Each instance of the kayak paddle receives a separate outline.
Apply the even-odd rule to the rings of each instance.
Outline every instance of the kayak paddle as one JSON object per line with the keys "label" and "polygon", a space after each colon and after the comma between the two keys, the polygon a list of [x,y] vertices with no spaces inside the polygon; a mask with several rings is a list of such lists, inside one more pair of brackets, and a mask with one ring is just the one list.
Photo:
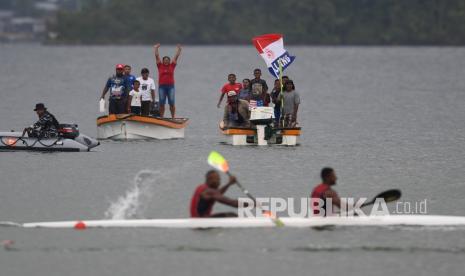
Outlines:
{"label": "kayak paddle", "polygon": [[361,205],[361,207],[363,207],[374,204],[377,198],[382,198],[387,203],[392,202],[398,200],[401,196],[401,191],[397,189],[391,189],[393,190],[388,190],[381,193],[371,200]]}
{"label": "kayak paddle", "polygon": [[[212,151],[209,155],[207,160],[209,165],[218,170],[222,172],[228,174],[226,175],[231,176],[231,174],[229,170],[229,165],[226,159],[219,153],[215,151]],[[236,184],[242,191],[245,195],[251,199],[256,203],[256,199],[250,194],[248,190],[243,187],[236,179]],[[279,227],[284,226],[283,222],[276,216],[275,216],[271,214],[270,218],[272,219],[275,224]],[[269,213],[262,210],[263,214],[264,213],[270,214]],[[256,207],[260,209],[261,209],[261,207],[257,205]]]}

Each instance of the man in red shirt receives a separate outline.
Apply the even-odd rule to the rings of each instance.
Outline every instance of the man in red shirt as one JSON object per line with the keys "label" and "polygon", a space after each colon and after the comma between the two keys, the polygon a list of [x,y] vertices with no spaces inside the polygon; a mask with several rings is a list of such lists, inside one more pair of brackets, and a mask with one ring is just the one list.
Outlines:
{"label": "man in red shirt", "polygon": [[237,94],[235,95],[239,95],[240,91],[242,88],[242,84],[240,83],[236,83],[236,75],[231,73],[231,74],[228,75],[228,83],[227,83],[222,87],[221,91],[221,95],[217,105],[218,108],[220,108],[221,103],[225,95],[226,94],[230,91],[233,91]]}
{"label": "man in red shirt", "polygon": [[[327,199],[331,198],[332,202],[332,205],[337,206],[339,209],[341,205],[341,201],[336,191],[332,189],[332,186],[336,185],[337,178],[334,169],[327,167],[322,169],[321,173],[322,183],[316,186],[313,190],[311,196],[311,206],[314,215],[321,216],[326,216],[326,211],[327,206],[325,205]],[[323,206],[319,207],[325,210],[325,214],[320,213],[317,207],[316,200],[320,199],[324,202]]]}
{"label": "man in red shirt", "polygon": [[182,47],[178,44],[176,48],[176,52],[173,58],[172,63],[170,57],[165,56],[160,60],[159,49],[160,45],[159,43],[154,46],[155,57],[159,75],[159,105],[160,117],[163,117],[164,115],[166,100],[168,97],[168,102],[170,106],[171,117],[175,119],[175,86],[174,73],[177,61],[181,53]]}
{"label": "man in red shirt", "polygon": [[236,217],[238,214],[227,212],[229,213],[220,213],[212,214],[213,205],[217,202],[233,207],[238,208],[238,201],[227,197],[223,195],[227,190],[230,186],[236,183],[236,179],[234,176],[230,176],[228,183],[222,187],[220,187],[220,176],[217,171],[213,170],[209,170],[206,175],[206,183],[198,186],[195,191],[193,195],[191,200],[190,211],[191,217]]}

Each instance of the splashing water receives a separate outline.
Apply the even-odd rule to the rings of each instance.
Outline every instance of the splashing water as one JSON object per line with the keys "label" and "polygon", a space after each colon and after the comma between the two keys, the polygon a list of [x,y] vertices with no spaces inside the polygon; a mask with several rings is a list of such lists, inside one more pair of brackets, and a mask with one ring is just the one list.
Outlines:
{"label": "splashing water", "polygon": [[163,183],[162,174],[157,171],[143,170],[138,172],[133,181],[133,186],[127,191],[125,195],[120,197],[114,202],[113,201],[105,213],[105,219],[129,219],[144,218],[144,212],[146,205],[151,199],[153,195],[154,189],[157,183]]}

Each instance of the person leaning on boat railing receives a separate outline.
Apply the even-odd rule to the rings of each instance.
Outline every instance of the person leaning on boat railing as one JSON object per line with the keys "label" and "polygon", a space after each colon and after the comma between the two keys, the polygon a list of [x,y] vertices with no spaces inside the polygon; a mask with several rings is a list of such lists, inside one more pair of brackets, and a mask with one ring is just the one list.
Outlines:
{"label": "person leaning on boat railing", "polygon": [[227,104],[224,109],[223,123],[225,127],[250,127],[250,115],[249,104],[246,100],[242,100],[238,98],[238,96],[235,91],[229,91],[227,94]]}
{"label": "person leaning on boat railing", "polygon": [[127,109],[127,99],[129,91],[132,89],[131,85],[128,80],[128,79],[124,74],[124,64],[116,64],[115,74],[108,79],[102,92],[101,99],[105,99],[105,96],[108,91],[110,91],[109,106],[109,114],[122,114],[126,113]]}

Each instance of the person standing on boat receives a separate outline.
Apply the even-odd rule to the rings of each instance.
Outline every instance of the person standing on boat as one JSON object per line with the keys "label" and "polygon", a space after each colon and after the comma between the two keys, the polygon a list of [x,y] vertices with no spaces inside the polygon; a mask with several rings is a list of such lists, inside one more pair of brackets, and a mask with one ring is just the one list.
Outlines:
{"label": "person standing on boat", "polygon": [[243,78],[242,84],[242,88],[239,92],[239,99],[246,100],[246,101],[250,101],[251,94],[250,79],[246,79],[248,78],[244,79]]}
{"label": "person standing on boat", "polygon": [[175,86],[174,73],[177,63],[179,57],[183,48],[178,44],[176,47],[176,52],[173,58],[172,63],[170,57],[164,56],[161,60],[159,53],[160,43],[154,45],[154,53],[159,75],[159,109],[160,117],[164,117],[165,105],[167,97],[170,108],[171,117],[175,119]]}
{"label": "person standing on boat", "polygon": [[239,126],[244,127],[250,127],[250,120],[249,122],[250,115],[249,104],[247,101],[239,99],[235,91],[229,91],[227,94],[227,104],[224,110],[223,122],[225,127]]}
{"label": "person standing on boat", "polygon": [[[326,215],[327,208],[326,203],[327,199],[332,199],[332,205],[340,208],[341,204],[341,200],[336,191],[332,187],[337,183],[337,177],[333,168],[326,167],[322,169],[321,174],[322,183],[316,186],[313,190],[311,194],[311,207],[314,215],[321,216]],[[323,201],[323,206],[318,206],[317,200],[319,199]],[[326,212],[322,215],[318,207],[319,207]]]}
{"label": "person standing on boat", "polygon": [[27,132],[29,137],[46,138],[50,138],[57,137],[58,133],[59,123],[55,117],[55,116],[48,112],[47,109],[43,103],[37,103],[34,110],[38,114],[39,120],[30,127],[24,129],[22,136]]}
{"label": "person standing on boat", "polygon": [[124,114],[127,110],[127,98],[128,92],[132,89],[124,75],[124,64],[116,64],[116,73],[108,79],[102,92],[101,99],[104,99],[107,92],[110,91],[109,106],[109,114]]}
{"label": "person standing on boat", "polygon": [[141,93],[139,89],[140,87],[140,82],[136,79],[133,84],[133,90],[129,92],[128,105],[128,113],[136,115],[140,115],[141,113]]}
{"label": "person standing on boat", "polygon": [[221,90],[221,95],[217,105],[217,108],[220,108],[221,103],[225,95],[226,94],[230,91],[234,91],[238,96],[239,94],[239,93],[242,88],[242,84],[238,83],[236,83],[236,75],[232,73],[228,75],[228,83],[224,84]]}
{"label": "person standing on boat", "polygon": [[266,93],[268,92],[268,86],[265,80],[263,79],[261,79],[261,70],[257,68],[258,69],[254,69],[253,73],[254,75],[254,79],[252,79],[250,84],[253,89],[253,85],[257,83],[261,84],[262,88],[263,88],[263,92]]}
{"label": "person standing on boat", "polygon": [[220,186],[221,181],[220,176],[218,172],[214,170],[209,170],[206,175],[206,182],[200,185],[196,188],[191,200],[190,209],[190,213],[191,217],[195,218],[232,217],[237,217],[237,214],[231,212],[225,213],[212,213],[213,206],[216,202],[236,208],[238,208],[238,200],[233,199],[223,196],[230,186],[236,183],[236,179],[234,176],[230,176],[227,184],[221,187]]}
{"label": "person standing on boat", "polygon": [[124,75],[128,84],[129,86],[130,84],[131,89],[133,88],[133,84],[136,79],[135,76],[131,75],[131,70],[132,70],[131,66],[126,64],[124,67]]}
{"label": "person standing on boat", "polygon": [[137,78],[138,79],[136,80],[140,82],[141,98],[141,114],[145,116],[149,116],[150,114],[151,107],[153,103],[155,100],[155,84],[153,79],[149,77],[149,71],[146,67],[141,70],[141,77]]}
{"label": "person standing on boat", "polygon": [[251,97],[249,103],[251,108],[252,107],[268,107],[270,102],[271,102],[271,99],[269,94],[263,90],[263,88],[262,84],[258,83],[254,83],[252,86]]}
{"label": "person standing on boat", "polygon": [[285,84],[284,91],[279,99],[279,101],[283,100],[282,115],[284,122],[284,127],[295,127],[297,123],[297,114],[300,103],[300,95],[295,90],[295,86],[292,80],[288,80]]}
{"label": "person standing on boat", "polygon": [[281,111],[281,101],[278,99],[280,99],[281,87],[281,83],[279,79],[275,79],[274,84],[274,86],[271,93],[270,92],[271,99],[274,105],[275,126],[275,127],[279,126],[280,115]]}

